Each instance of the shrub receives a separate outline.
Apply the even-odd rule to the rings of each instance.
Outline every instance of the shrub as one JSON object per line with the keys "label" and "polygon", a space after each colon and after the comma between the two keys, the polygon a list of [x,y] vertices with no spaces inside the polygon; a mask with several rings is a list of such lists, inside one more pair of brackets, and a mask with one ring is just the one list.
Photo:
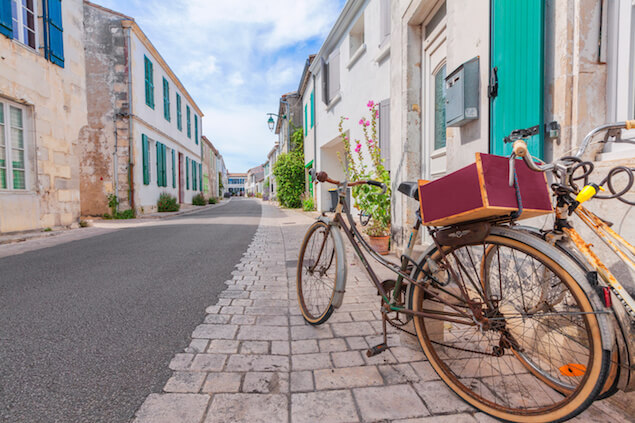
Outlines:
{"label": "shrub", "polygon": [[113,217],[115,219],[132,219],[136,217],[136,213],[133,209],[129,209],[121,212],[117,212]]}
{"label": "shrub", "polygon": [[79,220],[79,226],[82,228],[88,227],[89,226],[87,221],[83,220]]}
{"label": "shrub", "polygon": [[117,214],[117,210],[119,203],[117,196],[113,194],[108,194],[107,199],[108,197],[108,206],[111,210],[111,214],[114,216]]}
{"label": "shrub", "polygon": [[207,204],[207,202],[205,199],[205,198],[202,193],[199,193],[192,197],[192,205],[201,206],[203,206]]}
{"label": "shrub", "polygon": [[314,200],[312,196],[307,196],[303,199],[302,206],[303,210],[306,211],[315,211],[316,209],[314,202]]}
{"label": "shrub", "polygon": [[219,200],[215,197],[211,197],[208,199],[208,203],[211,204],[216,204],[218,201]]}
{"label": "shrub", "polygon": [[157,202],[157,207],[159,212],[174,212],[180,210],[180,205],[177,201],[176,197],[175,197],[168,193],[161,193]]}
{"label": "shrub", "polygon": [[281,154],[275,164],[273,170],[277,185],[277,196],[278,200],[282,206],[290,208],[298,208],[302,206],[301,196],[304,192],[305,188],[305,175],[303,149],[300,141],[303,139],[302,130],[298,129],[293,133],[292,138],[293,143],[296,147],[292,152]]}
{"label": "shrub", "polygon": [[263,196],[263,194],[259,192],[258,192],[254,195],[258,198],[262,198]]}

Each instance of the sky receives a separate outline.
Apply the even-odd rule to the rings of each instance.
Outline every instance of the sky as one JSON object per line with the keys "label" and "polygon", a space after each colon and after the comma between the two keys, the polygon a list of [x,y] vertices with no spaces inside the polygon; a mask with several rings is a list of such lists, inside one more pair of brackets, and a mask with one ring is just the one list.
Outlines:
{"label": "sky", "polygon": [[268,129],[266,112],[277,113],[280,95],[297,90],[304,65],[309,54],[316,54],[344,6],[346,0],[91,0],[98,4],[133,17],[183,84],[203,112],[203,132],[221,153],[230,172],[243,172],[265,162],[277,136]]}

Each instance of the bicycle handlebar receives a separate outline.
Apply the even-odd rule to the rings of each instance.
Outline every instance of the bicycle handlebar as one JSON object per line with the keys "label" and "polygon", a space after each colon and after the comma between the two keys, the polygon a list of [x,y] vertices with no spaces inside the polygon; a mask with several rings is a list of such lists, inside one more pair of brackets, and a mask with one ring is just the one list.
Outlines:
{"label": "bicycle handlebar", "polygon": [[[343,183],[340,181],[334,180],[330,178],[326,172],[322,171],[316,173],[314,169],[311,169],[310,173],[313,178],[317,181],[322,183],[327,182],[338,186]],[[383,183],[375,180],[363,180],[359,181],[351,182],[346,182],[346,186],[350,187],[365,184],[375,186],[382,189],[381,194],[385,194],[387,190],[387,186]]]}

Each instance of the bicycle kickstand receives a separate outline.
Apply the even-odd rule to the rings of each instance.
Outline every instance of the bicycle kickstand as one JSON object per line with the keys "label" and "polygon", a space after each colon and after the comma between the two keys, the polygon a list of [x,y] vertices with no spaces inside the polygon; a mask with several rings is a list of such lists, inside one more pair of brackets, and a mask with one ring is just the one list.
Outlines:
{"label": "bicycle kickstand", "polygon": [[386,313],[382,311],[382,317],[383,339],[383,343],[379,344],[368,349],[366,353],[367,357],[372,357],[381,353],[385,351],[389,348],[387,344],[387,318]]}

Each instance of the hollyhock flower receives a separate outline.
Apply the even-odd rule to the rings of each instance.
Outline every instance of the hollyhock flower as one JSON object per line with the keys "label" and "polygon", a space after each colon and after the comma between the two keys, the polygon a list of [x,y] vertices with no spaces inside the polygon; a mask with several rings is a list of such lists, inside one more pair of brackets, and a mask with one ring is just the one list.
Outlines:
{"label": "hollyhock flower", "polygon": [[370,126],[370,121],[366,121],[365,124],[365,126],[368,126],[366,127]]}
{"label": "hollyhock flower", "polygon": [[359,153],[361,149],[361,144],[358,143],[355,149],[355,152]]}
{"label": "hollyhock flower", "polygon": [[374,102],[371,100],[370,100],[367,105],[367,107],[372,108],[374,106]]}
{"label": "hollyhock flower", "polygon": [[375,118],[379,118],[379,111],[376,111],[375,114]]}
{"label": "hollyhock flower", "polygon": [[361,118],[359,122],[359,125],[364,125],[364,118]]}

